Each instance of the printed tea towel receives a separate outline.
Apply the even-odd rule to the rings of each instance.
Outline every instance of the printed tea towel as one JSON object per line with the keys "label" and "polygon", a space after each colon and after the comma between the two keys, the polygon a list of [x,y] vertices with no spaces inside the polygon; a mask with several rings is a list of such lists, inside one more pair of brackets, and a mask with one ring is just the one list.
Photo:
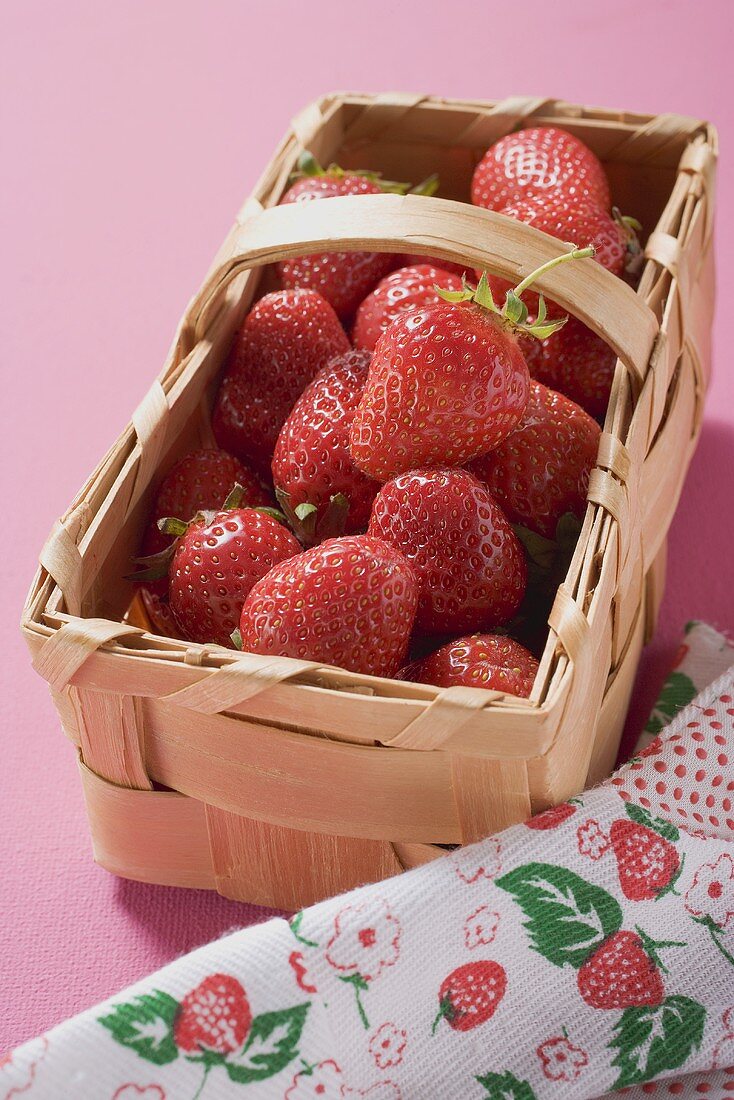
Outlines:
{"label": "printed tea towel", "polygon": [[224,938],[189,955],[114,998],[18,1049],[0,1063],[0,1100],[230,1100],[583,1100],[604,1095],[734,1098],[734,989],[734,666],[694,697],[711,668],[730,662],[734,651],[711,628],[692,623],[685,638],[686,651],[666,687],[652,720],[666,726],[656,738],[602,787],[418,870],[317,905],[287,922],[279,918]]}

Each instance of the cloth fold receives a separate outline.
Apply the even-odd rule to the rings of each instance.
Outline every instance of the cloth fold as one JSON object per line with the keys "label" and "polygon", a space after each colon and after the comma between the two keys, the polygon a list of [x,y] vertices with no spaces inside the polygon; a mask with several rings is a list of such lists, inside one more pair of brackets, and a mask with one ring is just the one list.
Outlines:
{"label": "cloth fold", "polygon": [[[290,921],[272,920],[201,948],[112,999],[16,1050],[0,1068],[0,1097],[111,1100],[210,1100],[233,1097],[287,1100],[431,1100],[589,1100],[605,1095],[734,1098],[734,974],[734,672],[733,666],[680,709],[657,707],[670,724],[604,785],[503,832],[404,875],[313,906]],[[720,660],[729,643],[700,623],[689,628],[678,672],[696,689],[704,675],[706,647]]]}

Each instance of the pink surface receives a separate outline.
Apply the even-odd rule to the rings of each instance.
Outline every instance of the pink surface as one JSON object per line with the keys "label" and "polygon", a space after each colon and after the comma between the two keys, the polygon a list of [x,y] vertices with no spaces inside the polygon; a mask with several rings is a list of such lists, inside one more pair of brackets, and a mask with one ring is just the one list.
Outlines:
{"label": "pink surface", "polygon": [[[265,912],[199,892],[168,890],[115,880],[91,862],[74,755],[62,736],[44,684],[32,673],[16,624],[36,554],[50,526],[117,434],[161,366],[175,323],[240,205],[296,109],[331,88],[419,90],[470,98],[492,98],[514,93],[556,95],[576,101],[654,112],[673,111],[713,119],[722,137],[718,227],[720,302],[734,295],[732,147],[734,124],[729,79],[733,7],[728,0],[618,1],[609,27],[602,6],[582,0],[524,1],[512,21],[500,2],[460,6],[437,0],[418,5],[372,0],[368,8],[337,2],[205,3],[135,0],[119,5],[71,0],[61,6],[31,0],[4,7],[1,109],[5,152],[1,179],[4,325],[4,461],[0,465],[6,529],[2,580],[2,836],[0,878],[0,1050],[42,1030],[231,926],[262,918]],[[734,628],[732,469],[734,465],[734,387],[722,308],[719,313],[716,371],[704,431],[672,532],[669,579],[658,636],[643,659],[634,719],[648,710],[684,620],[701,616],[724,628]]]}

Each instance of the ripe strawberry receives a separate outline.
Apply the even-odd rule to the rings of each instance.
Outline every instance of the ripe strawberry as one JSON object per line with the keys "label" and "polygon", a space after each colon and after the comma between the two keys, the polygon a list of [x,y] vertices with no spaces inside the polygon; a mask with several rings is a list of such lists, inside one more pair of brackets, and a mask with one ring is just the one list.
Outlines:
{"label": "ripe strawberry", "polygon": [[534,341],[534,347],[530,353],[523,347],[531,375],[544,384],[563,393],[597,419],[604,417],[609,399],[617,360],[616,355],[606,342],[576,318],[569,317],[568,322],[552,338],[541,341]]}
{"label": "ripe strawberry", "polygon": [[369,352],[355,350],[336,357],[320,371],[296,402],[280,432],[273,457],[272,470],[276,491],[288,493],[290,509],[306,504],[317,506],[316,527],[324,518],[330,501],[336,494],[343,494],[349,505],[345,529],[352,532],[364,529],[368,522],[371,506],[379,485],[355,466],[349,452],[349,431],[367,376],[370,359]]}
{"label": "ripe strawberry", "polygon": [[[395,266],[396,257],[392,254],[364,252],[332,252],[302,256],[278,263],[277,269],[282,285],[288,288],[306,288],[320,293],[333,307],[341,319],[348,319],[353,315],[362,299],[369,293],[379,280]],[[299,164],[303,175],[287,190],[280,203],[306,202],[339,196],[377,194],[385,190],[405,190],[401,185],[384,184],[376,174],[344,171],[334,164],[327,169],[322,168],[309,155]]]}
{"label": "ripe strawberry", "polygon": [[483,688],[523,697],[530,695],[539,663],[526,648],[507,636],[484,634],[477,634],[456,639],[421,660],[413,662],[400,671],[399,679],[443,687],[458,685]]}
{"label": "ripe strawberry", "polygon": [[202,643],[210,642],[233,648],[231,635],[237,628],[242,605],[252,586],[276,564],[301,552],[301,546],[285,526],[267,514],[248,508],[238,508],[199,515],[179,538],[170,567],[170,603],[177,625],[187,639]]}
{"label": "ripe strawberry", "polygon": [[241,1049],[249,1032],[252,1021],[252,1014],[245,990],[237,980],[229,975],[219,973],[208,976],[184,997],[179,1007],[174,1023],[174,1040],[179,1049],[192,1055],[209,1052],[226,1055]]}
{"label": "ripe strawberry", "polygon": [[[503,208],[500,213],[531,226],[561,241],[589,244],[594,247],[594,260],[614,274],[620,276],[624,271],[630,232],[618,214],[614,217],[594,201],[576,199],[561,192],[517,201]],[[501,302],[512,284],[498,276],[487,276],[493,293]],[[530,291],[524,298],[530,314],[537,314],[538,296]],[[551,300],[546,300],[549,317],[563,316],[563,308]]]}
{"label": "ripe strawberry", "polygon": [[[584,1001],[593,1008],[606,1009],[624,1009],[631,1007],[660,1004],[665,995],[663,983],[656,960],[649,954],[647,944],[637,932],[620,931],[608,937],[582,965],[577,974],[578,989]],[[652,946],[667,946],[666,943]]]}
{"label": "ripe strawberry", "polygon": [[331,306],[318,294],[309,290],[286,290],[265,295],[252,308],[235,338],[214,408],[212,424],[216,439],[222,447],[253,463],[259,471],[269,473],[271,457],[279,431],[298,396],[319,370],[334,356],[349,351],[349,341]]}
{"label": "ripe strawberry", "polygon": [[527,820],[524,824],[529,828],[540,831],[547,831],[558,827],[571,816],[576,813],[576,807],[570,803],[563,803],[542,812]]}
{"label": "ripe strawberry", "polygon": [[[171,545],[172,537],[158,530],[157,521],[166,517],[178,517],[188,520],[201,510],[220,508],[236,484],[242,486],[244,503],[253,507],[270,505],[270,497],[255,474],[227,452],[215,449],[202,449],[185,454],[173,467],[164,478],[157,492],[151,511],[151,521],[146,530],[140,554],[145,557],[159,554]],[[168,603],[168,573],[158,579],[144,582],[140,587],[143,604],[154,629],[163,635],[179,637]]]}
{"label": "ripe strawberry", "polygon": [[415,266],[403,267],[386,276],[362,302],[358,309],[352,334],[355,347],[373,351],[380,336],[398,316],[418,308],[436,304],[442,301],[435,289],[436,285],[447,290],[461,291],[462,287],[462,278],[441,268],[424,263]]}
{"label": "ripe strawberry", "polygon": [[466,264],[462,264],[434,257],[427,257],[415,254],[406,254],[399,257],[400,267],[419,266],[427,265],[436,268],[436,269],[454,274],[461,278],[464,273],[468,273],[470,269]]}
{"label": "ripe strawberry", "polygon": [[479,960],[458,967],[445,978],[439,990],[439,1012],[433,1026],[433,1032],[443,1018],[453,1030],[463,1032],[468,1031],[487,1022],[493,1016],[505,994],[507,983],[506,971],[499,963],[487,960]]}
{"label": "ripe strawberry", "polygon": [[596,462],[600,433],[599,425],[580,407],[563,395],[531,380],[529,398],[522,420],[512,433],[494,450],[471,463],[470,469],[486,486],[512,521],[549,538],[553,538],[559,518],[569,512],[581,517],[585,509],[590,473]]}
{"label": "ripe strawberry", "polygon": [[623,894],[632,901],[652,900],[669,887],[677,875],[680,865],[680,859],[676,848],[666,839],[648,827],[627,819],[613,821],[610,832],[610,838],[617,861],[619,879]]}
{"label": "ripe strawberry", "polygon": [[413,569],[396,549],[375,538],[360,535],[331,539],[289,561],[279,564],[254,586],[242,608],[240,629],[244,651],[286,656],[338,666],[355,672],[391,677],[404,660],[414,620],[419,588]]}
{"label": "ripe strawberry", "polygon": [[568,132],[555,127],[535,127],[508,134],[489,148],[475,170],[472,182],[471,198],[474,204],[497,211],[519,200],[538,196],[547,198],[560,192],[571,201],[590,200],[607,210],[610,205],[609,185],[601,162],[582,141]]}
{"label": "ripe strawberry", "polygon": [[536,322],[527,325],[527,310],[520,297],[535,279],[560,263],[594,254],[590,248],[560,254],[524,279],[506,299],[501,311],[492,298],[484,274],[476,288],[439,292],[444,301],[399,315],[377,341],[365,389],[351,428],[350,447],[355,463],[369,475],[384,480],[399,473],[422,466],[458,466],[496,447],[519,422],[528,397],[529,375],[516,335],[527,334],[542,339],[556,330],[563,321],[546,322],[542,306]]}
{"label": "ripe strawberry", "polygon": [[509,620],[519,607],[525,591],[527,571],[523,550],[507,519],[486,488],[469,472],[457,469],[423,469],[400,475],[383,486],[374,502],[368,533],[396,547],[414,567],[421,587],[417,625],[430,634],[461,633],[492,628]]}

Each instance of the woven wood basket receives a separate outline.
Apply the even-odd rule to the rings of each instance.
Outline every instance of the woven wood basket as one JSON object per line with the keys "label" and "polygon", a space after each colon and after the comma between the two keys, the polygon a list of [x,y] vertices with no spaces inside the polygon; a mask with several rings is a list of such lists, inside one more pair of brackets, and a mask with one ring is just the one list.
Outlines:
{"label": "woven wood basket", "polygon": [[[150,882],[215,889],[227,896],[291,909],[433,859],[446,844],[467,843],[567,797],[605,774],[613,763],[641,648],[653,629],[664,581],[666,534],[699,430],[707,379],[714,284],[712,239],[716,135],[707,123],[673,115],[650,116],[587,108],[551,100],[515,98],[496,103],[464,102],[417,96],[337,94],[312,104],[298,116],[239,216],[180,326],[164,370],[44,546],[21,624],[37,671],[49,682],[64,730],[77,749],[96,861],[119,875]],[[637,293],[590,260],[560,266],[538,285],[603,337],[619,355],[615,380],[579,543],[550,615],[548,641],[530,701],[478,689],[444,689],[373,678],[291,659],[274,659],[167,639],[152,634],[125,579],[159,478],[183,452],[210,443],[209,410],[231,339],[254,297],[269,285],[265,266],[280,259],[336,247],[425,254],[460,261],[518,280],[565,246],[530,227],[464,203],[472,169],[490,142],[529,122],[561,125],[583,139],[604,161],[617,205],[640,219],[648,231],[644,272]],[[303,149],[325,162],[376,169],[393,179],[417,180],[437,171],[445,198],[364,196],[276,207]]]}

